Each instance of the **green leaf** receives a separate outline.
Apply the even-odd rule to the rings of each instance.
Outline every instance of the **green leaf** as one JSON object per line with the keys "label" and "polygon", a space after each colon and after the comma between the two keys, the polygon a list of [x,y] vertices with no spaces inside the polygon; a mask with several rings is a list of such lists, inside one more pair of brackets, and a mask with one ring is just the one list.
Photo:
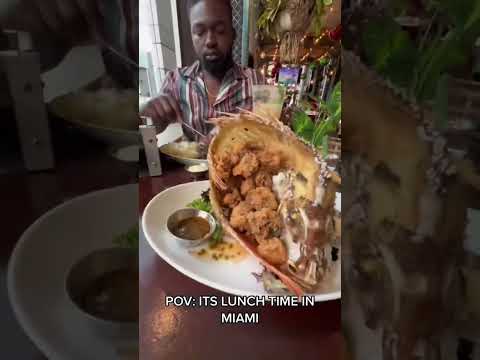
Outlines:
{"label": "green leaf", "polygon": [[462,66],[466,64],[468,59],[464,43],[462,37],[464,33],[462,29],[455,29],[448,34],[445,38],[434,42],[427,48],[425,52],[420,58],[419,64],[417,65],[416,72],[419,76],[414,88],[414,96],[421,102],[428,101],[434,98],[437,87],[442,75],[456,67]]}
{"label": "green leaf", "polygon": [[312,144],[319,149],[322,144],[323,138],[326,134],[326,131],[328,126],[328,122],[324,121],[316,126],[312,139]]}
{"label": "green leaf", "polygon": [[114,238],[113,243],[117,246],[124,248],[127,248],[133,250],[138,250],[139,242],[139,228],[138,223],[125,233],[122,234]]}
{"label": "green leaf", "polygon": [[264,2],[264,9],[257,21],[257,26],[259,30],[264,32],[266,35],[270,36],[274,35],[271,32],[271,27],[275,21],[276,18],[285,0],[268,0]]}
{"label": "green leaf", "polygon": [[[199,210],[204,211],[205,211],[213,215],[213,209],[211,205],[210,201],[203,198],[198,198],[200,199],[196,199],[191,203],[186,206],[192,208]],[[216,229],[215,230],[210,240],[210,245],[214,246],[221,242],[223,239],[224,233],[222,225],[217,221]]]}
{"label": "green leaf", "polygon": [[480,1],[476,0],[478,1],[473,1],[471,2],[475,4],[471,12],[464,29],[467,30],[480,20]]}
{"label": "green leaf", "polygon": [[324,136],[322,140],[322,144],[323,156],[326,157],[328,156],[328,150],[329,152],[328,143],[328,136]]}
{"label": "green leaf", "polygon": [[325,58],[320,58],[322,59],[318,60],[318,64],[321,66],[323,66],[327,65],[329,61],[328,59],[324,57]]}
{"label": "green leaf", "polygon": [[437,89],[436,95],[433,106],[433,109],[435,117],[435,127],[440,130],[444,130],[448,128],[448,76],[444,75],[440,80],[438,84]]}
{"label": "green leaf", "polygon": [[417,51],[413,42],[411,41],[409,35],[392,19],[387,17],[385,18],[371,20],[363,33],[362,40],[368,63],[375,68],[378,72],[386,77],[399,86],[407,87],[410,83],[413,76],[412,69],[414,67]]}
{"label": "green leaf", "polygon": [[293,118],[292,124],[294,132],[299,136],[306,140],[306,141],[311,142],[315,128],[315,126],[313,122],[307,114],[303,111],[300,110],[294,113]]}
{"label": "green leaf", "polygon": [[317,36],[321,34],[323,26],[322,21],[323,16],[325,12],[325,1],[329,1],[327,0],[316,0],[315,5],[315,12],[312,24],[313,31]]}
{"label": "green leaf", "polygon": [[220,243],[223,239],[224,234],[223,229],[223,228],[220,223],[217,223],[217,225],[215,231],[212,236],[209,242],[209,243],[211,246],[215,246]]}
{"label": "green leaf", "polygon": [[340,114],[341,116],[341,82],[338,82],[335,86],[332,92],[329,96],[325,104],[324,108],[327,112],[329,116],[335,116],[335,114]]}
{"label": "green leaf", "polygon": [[478,1],[472,0],[438,0],[437,3],[436,8],[448,17],[453,24],[457,27],[463,28],[470,21],[474,22],[476,16],[478,20],[478,15],[475,15],[475,11],[478,6]]}
{"label": "green leaf", "polygon": [[203,211],[210,213],[212,213],[213,210],[211,205],[210,202],[206,201],[202,199],[196,199],[191,203],[186,206],[188,207]]}

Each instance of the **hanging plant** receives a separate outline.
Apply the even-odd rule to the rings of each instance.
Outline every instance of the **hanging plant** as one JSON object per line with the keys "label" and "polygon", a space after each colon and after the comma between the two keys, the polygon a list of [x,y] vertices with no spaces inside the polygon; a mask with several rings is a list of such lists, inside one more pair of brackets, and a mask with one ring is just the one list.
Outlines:
{"label": "hanging plant", "polygon": [[320,34],[322,27],[322,18],[325,14],[325,9],[333,4],[333,0],[260,0],[260,6],[263,10],[260,15],[257,21],[257,27],[262,35],[279,40],[285,32],[299,32],[306,33],[313,23],[315,34]]}
{"label": "hanging plant", "polygon": [[316,0],[315,9],[315,14],[312,25],[314,33],[318,36],[321,32],[323,24],[322,19],[322,18],[325,13],[325,8],[330,5],[334,2],[331,0]]}
{"label": "hanging plant", "polygon": [[263,11],[259,17],[257,21],[257,26],[260,32],[269,37],[276,38],[275,34],[273,32],[273,25],[277,17],[278,13],[282,7],[286,2],[286,0],[260,0],[259,3],[263,5]]}

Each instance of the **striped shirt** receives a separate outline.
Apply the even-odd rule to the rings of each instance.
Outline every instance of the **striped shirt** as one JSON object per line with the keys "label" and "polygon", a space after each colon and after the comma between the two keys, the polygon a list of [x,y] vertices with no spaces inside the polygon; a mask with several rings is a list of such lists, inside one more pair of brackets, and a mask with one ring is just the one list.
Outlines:
{"label": "striped shirt", "polygon": [[[214,127],[212,124],[207,124],[206,120],[221,115],[221,113],[238,113],[240,109],[252,110],[253,104],[253,86],[259,84],[264,84],[264,78],[253,69],[243,67],[236,64],[227,72],[223,80],[216,100],[212,103],[209,102],[206,87],[203,78],[199,61],[196,61],[193,65],[174,71],[168,73],[162,86],[161,93],[170,95],[176,99],[179,104],[182,113],[183,121],[204,135],[213,135],[212,131]],[[196,134],[184,126],[183,130],[186,136],[196,141],[201,141],[200,136]]]}

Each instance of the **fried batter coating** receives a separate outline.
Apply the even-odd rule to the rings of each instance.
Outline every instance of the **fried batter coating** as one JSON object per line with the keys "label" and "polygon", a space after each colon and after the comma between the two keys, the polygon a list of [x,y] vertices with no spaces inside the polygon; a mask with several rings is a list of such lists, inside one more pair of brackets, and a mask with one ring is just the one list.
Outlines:
{"label": "fried batter coating", "polygon": [[276,199],[275,195],[272,190],[266,187],[259,187],[253,190],[252,190],[247,194],[246,201],[250,206],[256,210],[265,209],[263,208],[274,210],[278,209],[278,203]]}
{"label": "fried batter coating", "polygon": [[262,151],[258,153],[258,159],[260,162],[262,169],[266,170],[271,173],[277,173],[281,168],[281,158],[279,154],[273,152],[267,151]]}
{"label": "fried batter coating", "polygon": [[245,232],[249,232],[249,227],[247,217],[248,213],[252,210],[248,203],[244,202],[240,202],[237,206],[233,208],[230,219],[230,223],[233,228],[240,231]]}
{"label": "fried batter coating", "polygon": [[234,166],[238,164],[245,154],[247,152],[248,148],[247,144],[242,142],[234,142],[232,145],[230,152],[230,157],[231,161]]}
{"label": "fried batter coating", "polygon": [[259,162],[256,155],[252,152],[247,152],[242,158],[238,164],[233,168],[233,176],[242,176],[245,178],[249,178],[257,171],[259,166]]}
{"label": "fried batter coating", "polygon": [[242,198],[239,191],[235,188],[231,193],[226,194],[223,200],[223,203],[227,206],[231,208],[233,208],[237,206],[242,200]]}
{"label": "fried batter coating", "polygon": [[246,179],[242,182],[240,190],[241,194],[241,195],[246,196],[248,193],[249,192],[255,188],[255,183],[252,177]]}
{"label": "fried batter coating", "polygon": [[222,180],[227,181],[230,177],[231,171],[233,166],[232,165],[230,157],[228,154],[224,154],[224,155],[216,157],[215,165],[215,169],[218,174],[222,179]]}
{"label": "fried batter coating", "polygon": [[273,236],[279,236],[282,228],[282,224],[280,216],[277,212],[271,209],[264,208],[258,211],[250,212],[247,215],[249,229],[252,235],[254,235],[258,242],[272,237]]}
{"label": "fried batter coating", "polygon": [[267,172],[268,171],[260,170],[255,176],[255,185],[258,187],[266,187],[271,189],[273,186],[273,182],[272,175]]}
{"label": "fried batter coating", "polygon": [[259,255],[263,258],[269,263],[273,265],[281,265],[287,262],[288,258],[287,250],[285,245],[280,239],[276,238],[272,238],[267,240],[262,241],[257,248]]}

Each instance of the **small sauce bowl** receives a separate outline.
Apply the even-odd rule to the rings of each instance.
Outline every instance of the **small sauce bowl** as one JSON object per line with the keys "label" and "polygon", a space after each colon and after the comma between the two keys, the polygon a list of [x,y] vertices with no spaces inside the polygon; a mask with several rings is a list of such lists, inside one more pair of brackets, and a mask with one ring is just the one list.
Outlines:
{"label": "small sauce bowl", "polygon": [[197,164],[193,165],[186,165],[185,169],[192,177],[194,181],[197,181],[208,180],[209,170],[208,165],[206,164]]}
{"label": "small sauce bowl", "polygon": [[[190,248],[198,246],[209,240],[215,231],[217,225],[214,217],[205,211],[189,208],[185,208],[175,212],[167,219],[167,228],[169,232],[182,247]],[[181,232],[186,233],[190,232],[192,235],[195,231],[203,236],[200,237],[194,237],[182,236]],[[205,229],[189,229],[192,231],[188,231],[188,226],[197,226],[196,223],[200,227],[205,227]],[[183,231],[187,228],[187,232]]]}
{"label": "small sauce bowl", "polygon": [[207,164],[203,163],[201,163],[199,164],[189,165],[185,166],[186,171],[193,174],[199,174],[203,173],[208,172],[209,169]]}

